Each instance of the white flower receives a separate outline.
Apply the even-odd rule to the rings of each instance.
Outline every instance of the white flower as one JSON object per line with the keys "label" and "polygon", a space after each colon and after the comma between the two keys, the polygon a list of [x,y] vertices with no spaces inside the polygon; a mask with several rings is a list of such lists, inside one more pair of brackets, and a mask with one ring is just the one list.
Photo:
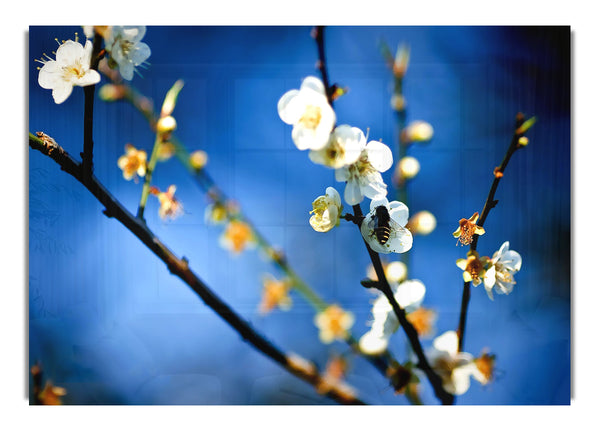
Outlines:
{"label": "white flower", "polygon": [[378,253],[392,253],[390,252],[402,253],[408,251],[412,246],[413,239],[410,231],[404,227],[408,220],[408,216],[409,212],[408,208],[404,203],[397,201],[388,202],[387,198],[381,197],[382,198],[372,200],[370,206],[370,212],[363,221],[360,228],[363,237],[372,250]]}
{"label": "white flower", "polygon": [[45,89],[52,89],[52,93],[55,103],[59,104],[65,101],[71,93],[74,86],[87,86],[97,84],[100,80],[100,75],[97,71],[90,69],[90,65],[93,46],[91,41],[87,41],[84,48],[80,43],[69,40],[60,45],[56,52],[56,60],[41,60],[44,64],[39,73],[38,80],[39,85]]}
{"label": "white flower", "polygon": [[478,371],[471,354],[463,352],[458,352],[458,337],[456,331],[448,331],[434,339],[432,348],[428,351],[426,355],[433,369],[442,378],[443,387],[446,391],[455,395],[462,395],[470,388],[470,377]]}
{"label": "white flower", "polygon": [[326,195],[320,196],[312,202],[313,209],[311,212],[312,215],[309,222],[315,231],[320,232],[327,232],[339,224],[340,216],[343,207],[339,193],[332,187],[327,187],[326,191]]}
{"label": "white flower", "polygon": [[386,171],[393,165],[393,159],[391,150],[383,143],[376,141],[370,141],[361,152],[359,159],[351,165],[336,169],[335,174],[336,180],[342,182],[347,182],[344,195],[345,201],[350,205],[355,205],[361,202],[365,196],[371,199],[387,195],[387,187],[382,178],[381,173]]}
{"label": "white flower", "polygon": [[[370,330],[361,337],[359,341],[359,346],[362,351],[367,354],[373,355],[382,353],[387,347],[389,338],[399,329],[399,322],[390,303],[383,293],[380,293],[373,303],[372,313],[373,317]],[[417,309],[422,302],[425,294],[425,286],[420,280],[408,280],[398,284],[392,283],[392,291],[399,306],[409,313]]]}
{"label": "white flower", "polygon": [[326,97],[324,85],[318,78],[310,76],[304,79],[299,90],[290,90],[283,95],[278,102],[278,112],[281,119],[287,124],[293,125],[292,138],[298,149],[303,150],[309,149],[318,150],[327,145],[332,130],[336,120],[335,114]]}
{"label": "white flower", "polygon": [[141,64],[152,54],[149,46],[141,41],[145,34],[146,30],[146,26],[112,26],[105,41],[106,49],[110,54],[111,58],[118,64],[120,73],[123,78],[127,80],[131,80],[136,66]]}
{"label": "white flower", "polygon": [[366,145],[366,139],[364,134],[360,129],[346,125],[342,125],[335,128],[326,146],[319,150],[311,150],[308,157],[315,163],[321,164],[335,169],[355,163],[358,159]]}
{"label": "white flower", "polygon": [[484,286],[489,297],[493,300],[493,296],[492,289],[495,287],[496,292],[502,294],[509,294],[512,290],[515,283],[513,275],[521,269],[522,259],[519,253],[513,250],[509,250],[509,242],[507,241],[502,244],[499,250],[494,253],[491,260],[491,267],[486,271],[484,279]]}

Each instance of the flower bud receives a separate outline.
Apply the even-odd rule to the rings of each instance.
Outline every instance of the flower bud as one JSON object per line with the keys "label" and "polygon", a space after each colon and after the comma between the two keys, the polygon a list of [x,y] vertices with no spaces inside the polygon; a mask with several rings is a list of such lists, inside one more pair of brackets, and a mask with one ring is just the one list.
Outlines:
{"label": "flower bud", "polygon": [[172,132],[176,129],[177,126],[175,118],[169,115],[170,116],[162,117],[158,120],[156,127],[158,132],[162,134],[164,134]]}
{"label": "flower bud", "polygon": [[431,212],[427,211],[420,211],[413,216],[409,221],[407,226],[413,234],[427,235],[431,233],[436,227],[437,223],[435,216]]}
{"label": "flower bud", "polygon": [[433,136],[434,131],[432,125],[424,121],[412,121],[402,132],[402,139],[405,143],[416,142],[426,142],[431,140]]}
{"label": "flower bud", "polygon": [[411,179],[415,177],[418,173],[420,169],[420,164],[417,159],[411,156],[405,156],[400,160],[396,170],[397,177],[404,180]]}
{"label": "flower bud", "polygon": [[207,153],[201,150],[198,150],[193,152],[190,156],[189,161],[192,168],[198,171],[202,169],[206,166],[208,159]]}
{"label": "flower bud", "polygon": [[98,95],[100,99],[106,102],[111,102],[115,101],[120,100],[124,97],[125,91],[124,87],[122,85],[108,84],[104,84],[99,90]]}
{"label": "flower bud", "polygon": [[406,106],[406,102],[404,97],[400,94],[393,94],[390,101],[391,107],[396,111],[402,111],[404,110]]}

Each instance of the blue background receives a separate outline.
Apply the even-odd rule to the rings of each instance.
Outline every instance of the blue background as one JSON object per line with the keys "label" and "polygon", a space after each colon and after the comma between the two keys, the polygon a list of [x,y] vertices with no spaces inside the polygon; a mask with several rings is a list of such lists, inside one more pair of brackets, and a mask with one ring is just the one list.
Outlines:
{"label": "blue background", "polygon": [[[456,404],[568,404],[570,399],[570,150],[570,35],[568,27],[328,27],[325,34],[330,79],[351,91],[335,103],[338,122],[370,130],[369,138],[384,141],[397,155],[395,118],[389,103],[393,81],[376,44],[382,38],[393,48],[401,41],[411,46],[411,60],[405,84],[409,121],[420,119],[432,124],[436,132],[431,144],[411,147],[408,153],[420,160],[421,172],[409,185],[409,211],[429,210],[437,217],[438,227],[430,236],[416,237],[410,255],[410,277],[422,280],[428,288],[424,305],[436,309],[438,334],[457,326],[462,288],[461,274],[454,262],[468,251],[451,236],[459,219],[481,210],[491,184],[493,167],[499,165],[510,139],[516,112],[538,117],[526,149],[515,153],[497,192],[498,206],[491,211],[478,246],[480,253],[490,255],[506,240],[524,257],[514,292],[490,301],[481,286],[473,288],[467,324],[465,350],[477,355],[486,346],[497,355],[498,376],[487,388],[475,382]],[[119,223],[102,215],[102,207],[84,188],[41,153],[29,151],[29,362],[41,361],[47,378],[68,390],[67,404],[333,404],[245,343]],[[343,192],[332,171],[311,163],[291,142],[291,127],[280,121],[276,108],[279,97],[315,71],[317,52],[309,27],[149,27],[144,40],[151,48],[150,66],[131,82],[159,108],[165,93],[178,78],[186,81],[175,111],[179,138],[192,150],[203,149],[209,154],[209,172],[228,196],[234,197],[267,238],[285,250],[294,269],[328,302],[336,302],[356,314],[355,337],[367,330],[372,294],[359,285],[370,261],[355,226],[347,224],[325,235],[314,232],[307,222],[312,200],[331,185]],[[187,256],[194,271],[254,326],[287,351],[294,351],[324,366],[330,353],[348,351],[345,344],[320,345],[311,307],[293,292],[293,310],[258,316],[262,273],[280,274],[253,250],[234,258],[217,245],[221,228],[203,224],[207,200],[175,159],[159,165],[153,183],[163,190],[173,183],[187,213],[173,222],[159,220],[156,200],[150,200],[145,216],[150,227],[177,254]],[[126,142],[150,152],[154,137],[143,117],[128,104],[95,102],[95,175],[135,214],[142,185],[124,180],[116,164]],[[77,87],[65,103],[55,106],[50,92],[37,85],[37,62],[29,67],[29,131],[46,131],[75,157],[82,150],[83,90]],[[405,403],[366,360],[353,356],[347,380],[366,402],[384,404]],[[72,39],[79,27],[29,27],[30,58],[57,50],[55,39]],[[391,349],[399,358],[405,358],[405,337],[400,331],[392,338]],[[426,381],[421,387],[426,402],[437,403]],[[392,197],[391,170],[383,174]]]}

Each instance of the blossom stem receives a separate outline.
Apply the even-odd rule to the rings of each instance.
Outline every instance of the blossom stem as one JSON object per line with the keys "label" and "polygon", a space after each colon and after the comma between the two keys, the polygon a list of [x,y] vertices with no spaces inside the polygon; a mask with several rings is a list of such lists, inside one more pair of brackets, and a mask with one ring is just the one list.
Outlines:
{"label": "blossom stem", "polygon": [[[520,148],[519,139],[524,136],[524,132],[520,130],[525,121],[523,114],[517,113],[515,123],[515,130],[512,138],[501,164],[496,170],[496,174],[487,197],[480,217],[478,220],[477,225],[482,227],[490,211],[496,205],[498,201],[494,199],[495,193],[505,170],[514,152]],[[471,282],[464,282],[457,333],[458,337],[458,350],[462,352],[464,344],[464,336],[466,328],[467,311],[470,299]],[[476,251],[479,235],[474,233],[473,240],[470,245],[470,251]]]}
{"label": "blossom stem", "polygon": [[[378,289],[385,295],[393,309],[395,314],[409,341],[413,351],[417,355],[418,361],[417,366],[424,371],[433,388],[438,399],[445,405],[454,404],[454,397],[443,389],[441,379],[430,366],[425,355],[419,340],[418,333],[412,324],[407,320],[405,311],[398,303],[386,278],[382,263],[378,253],[374,252],[363,238],[366,247],[370,257],[378,279]],[[354,213],[357,218],[362,216],[362,211],[359,204],[353,206]],[[358,227],[360,232],[360,225]]]}
{"label": "blossom stem", "polygon": [[[93,85],[84,86],[84,123],[83,146],[83,152],[81,152],[83,177],[85,181],[92,175],[93,169],[93,114],[95,90],[95,84]],[[96,33],[94,39],[91,58],[90,70],[97,70],[100,59],[99,53],[100,53],[102,45],[102,37]]]}
{"label": "blossom stem", "polygon": [[317,44],[318,52],[319,59],[317,63],[317,67],[321,74],[326,94],[328,101],[333,109],[333,96],[329,82],[326,64],[325,55],[324,32],[324,26],[316,26],[313,30],[313,35],[315,39]]}
{"label": "blossom stem", "polygon": [[142,192],[137,212],[137,216],[140,220],[144,220],[143,216],[150,190],[150,186],[152,179],[153,173],[157,163],[159,151],[159,148],[162,143],[162,139],[161,134],[157,132],[151,156],[148,162],[146,170]]}
{"label": "blossom stem", "polygon": [[[62,169],[84,185],[93,196],[105,207],[104,214],[117,220],[132,233],[161,260],[166,264],[170,272],[178,277],[192,289],[203,301],[207,305],[232,327],[247,342],[291,373],[304,380],[316,388],[322,378],[317,371],[296,366],[285,353],[258,332],[210,289],[190,268],[186,257],[178,258],[139,218],[135,217],[92,175],[87,182],[84,182],[81,165],[77,162],[59,145],[51,138],[39,131],[37,135],[29,134],[29,146],[34,149],[53,159]],[[361,400],[348,393],[340,392],[333,388],[325,395],[343,404],[366,404]]]}

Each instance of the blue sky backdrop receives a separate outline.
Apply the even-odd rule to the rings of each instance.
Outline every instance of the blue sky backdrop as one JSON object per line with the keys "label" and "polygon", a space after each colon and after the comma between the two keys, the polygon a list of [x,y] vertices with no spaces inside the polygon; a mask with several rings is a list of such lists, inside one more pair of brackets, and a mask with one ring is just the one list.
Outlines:
{"label": "blue sky backdrop", "polygon": [[[408,120],[425,120],[435,127],[433,142],[407,150],[421,162],[421,173],[409,184],[409,210],[429,210],[437,217],[438,227],[431,235],[416,237],[410,255],[410,277],[422,280],[427,288],[424,305],[438,311],[437,333],[457,328],[463,278],[454,261],[467,253],[452,236],[459,219],[481,210],[493,179],[492,169],[500,164],[512,135],[515,113],[521,112],[538,120],[528,134],[531,144],[512,158],[495,196],[500,202],[490,213],[477,249],[489,257],[506,240],[524,259],[514,292],[489,300],[481,285],[472,289],[464,350],[477,355],[485,346],[497,355],[498,376],[487,388],[475,382],[456,404],[569,404],[571,391],[570,260],[571,218],[570,33],[567,27],[328,27],[325,34],[330,80],[351,90],[335,103],[338,122],[369,130],[369,139],[382,140],[397,154],[397,128],[390,102],[392,78],[379,52],[378,41],[385,40],[394,50],[399,41],[410,45],[410,66],[404,83]],[[29,153],[29,362],[41,361],[48,378],[67,389],[66,404],[331,404],[308,386],[250,347],[119,223],[102,215],[102,206],[78,183],[48,158],[33,150]],[[279,119],[276,105],[283,92],[298,87],[305,76],[316,75],[317,49],[308,27],[148,27],[144,40],[151,48],[150,64],[131,84],[160,106],[165,93],[178,78],[186,82],[174,112],[178,123],[177,136],[191,150],[202,149],[208,153],[210,175],[241,207],[271,242],[283,248],[296,272],[328,302],[336,302],[355,314],[354,335],[365,333],[373,295],[359,284],[370,261],[356,227],[347,223],[326,234],[314,232],[308,223],[311,201],[332,185],[342,194],[345,185],[336,182],[332,171],[313,163],[291,141],[291,128]],[[175,183],[186,214],[170,223],[159,220],[157,199],[151,199],[145,212],[149,227],[178,255],[187,257],[193,270],[269,339],[324,366],[330,353],[348,351],[340,341],[326,346],[318,342],[312,309],[294,292],[292,311],[258,315],[262,274],[282,275],[253,250],[233,258],[217,244],[222,229],[203,223],[207,199],[175,158],[158,166],[152,182],[162,190]],[[124,180],[116,164],[127,142],[150,153],[155,138],[143,117],[126,102],[109,104],[96,100],[94,112],[94,164],[96,177],[135,214],[142,184]],[[64,104],[55,105],[50,92],[37,85],[37,63],[31,61],[29,72],[29,131],[49,133],[75,158],[83,148],[83,91],[78,87]],[[347,380],[369,404],[404,404],[378,372],[362,358],[352,358]],[[29,52],[31,59],[56,50],[56,41],[84,35],[79,27],[29,27]],[[406,356],[405,338],[400,330],[392,339],[390,348],[400,359]],[[425,381],[422,395],[427,402],[438,403]],[[392,196],[391,170],[383,174]]]}

